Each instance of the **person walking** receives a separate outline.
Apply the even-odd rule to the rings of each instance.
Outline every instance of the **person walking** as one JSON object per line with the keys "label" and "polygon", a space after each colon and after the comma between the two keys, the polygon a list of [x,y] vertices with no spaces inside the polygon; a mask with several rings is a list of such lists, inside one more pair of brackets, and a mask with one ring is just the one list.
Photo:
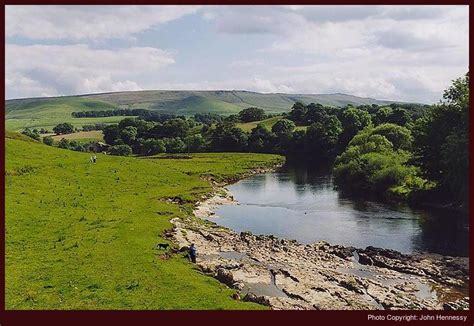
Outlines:
{"label": "person walking", "polygon": [[194,243],[193,242],[189,248],[189,254],[190,258],[193,263],[196,263],[196,257],[197,251]]}

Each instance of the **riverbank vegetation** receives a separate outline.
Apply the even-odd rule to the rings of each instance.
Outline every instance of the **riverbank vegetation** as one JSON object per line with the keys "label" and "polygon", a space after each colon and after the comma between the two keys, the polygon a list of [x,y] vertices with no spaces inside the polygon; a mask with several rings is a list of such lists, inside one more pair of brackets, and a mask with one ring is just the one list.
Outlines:
{"label": "riverbank vegetation", "polygon": [[[194,270],[192,264],[182,255],[167,256],[165,251],[154,249],[157,243],[167,243],[161,233],[172,226],[168,221],[174,217],[185,217],[191,214],[193,203],[212,190],[210,183],[200,177],[204,175],[219,181],[233,179],[257,167],[271,166],[282,161],[282,157],[274,155],[229,153],[195,154],[190,159],[144,159],[97,154],[97,164],[89,163],[89,154],[53,148],[18,133],[7,133],[6,138],[6,240],[5,293],[6,309],[228,309],[262,309],[260,305],[231,299],[233,291],[217,281]],[[174,202],[179,197],[180,205]]]}

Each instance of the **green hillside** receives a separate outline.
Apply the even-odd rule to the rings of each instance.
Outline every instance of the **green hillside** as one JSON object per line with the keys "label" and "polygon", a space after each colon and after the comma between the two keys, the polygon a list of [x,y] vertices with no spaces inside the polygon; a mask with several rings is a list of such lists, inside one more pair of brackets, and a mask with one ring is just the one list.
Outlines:
{"label": "green hillside", "polygon": [[[130,157],[116,157],[98,154],[98,164],[89,164],[89,154],[49,147],[18,134],[6,132],[6,243],[5,291],[6,309],[256,309],[262,306],[230,299],[233,291],[212,278],[195,271],[192,264],[180,254],[167,259],[160,255],[164,252],[153,249],[157,242],[167,242],[160,237],[163,230],[170,227],[169,218],[191,215],[192,202],[211,191],[211,185],[199,175],[212,175],[217,181],[232,177],[256,167],[269,165],[281,160],[280,156],[259,154],[195,154],[192,159],[142,159]],[[178,197],[188,204],[180,205],[167,201],[168,197]]]}
{"label": "green hillside", "polygon": [[58,124],[64,122],[70,122],[76,127],[80,127],[87,124],[104,123],[114,123],[120,121],[123,117],[80,118],[72,118],[71,113],[77,111],[110,110],[118,107],[114,104],[98,100],[78,97],[66,97],[65,98],[33,99],[6,101],[6,128],[10,130],[19,130],[27,127],[32,128],[42,128],[51,129]]}
{"label": "green hillside", "polygon": [[122,92],[48,98],[19,99],[6,101],[6,127],[11,130],[20,130],[26,127],[37,128],[42,127],[50,129],[59,122],[70,122],[76,126],[100,122],[111,123],[119,121],[124,117],[82,118],[72,118],[71,112],[78,111],[107,110],[117,108],[140,108],[164,112],[169,112],[181,115],[190,115],[200,112],[210,112],[225,115],[236,113],[245,108],[255,106],[263,109],[268,113],[277,113],[288,112],[294,102],[300,101],[307,105],[312,102],[332,106],[344,106],[348,104],[358,105],[367,104],[382,104],[391,103],[368,98],[364,98],[343,94],[266,94],[244,91],[136,91],[132,92]]}

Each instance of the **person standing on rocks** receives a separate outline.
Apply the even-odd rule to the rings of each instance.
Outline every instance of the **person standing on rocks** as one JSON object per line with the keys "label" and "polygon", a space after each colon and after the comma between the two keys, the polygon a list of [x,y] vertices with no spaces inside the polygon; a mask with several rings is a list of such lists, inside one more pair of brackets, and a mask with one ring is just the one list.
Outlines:
{"label": "person standing on rocks", "polygon": [[193,242],[189,248],[189,254],[190,258],[193,263],[196,263],[196,255],[197,251],[194,243]]}

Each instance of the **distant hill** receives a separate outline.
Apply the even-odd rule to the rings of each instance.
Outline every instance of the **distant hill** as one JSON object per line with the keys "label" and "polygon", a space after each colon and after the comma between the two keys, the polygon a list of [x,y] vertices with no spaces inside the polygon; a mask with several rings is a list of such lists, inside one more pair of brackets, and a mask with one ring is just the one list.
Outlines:
{"label": "distant hill", "polygon": [[140,108],[158,111],[174,113],[180,115],[190,115],[200,112],[209,112],[226,115],[232,114],[249,107],[254,106],[264,109],[267,113],[278,113],[287,112],[295,102],[299,101],[308,104],[312,102],[330,106],[344,106],[348,104],[356,105],[377,104],[388,104],[396,101],[382,101],[370,98],[365,98],[344,94],[289,94],[277,93],[267,94],[245,91],[133,91],[58,97],[15,99],[6,101],[6,121],[7,128],[17,130],[26,127],[52,127],[58,123],[68,121],[78,126],[97,122],[111,123],[116,122],[118,117],[96,118],[72,118],[71,113],[76,111],[107,110],[118,108]]}

